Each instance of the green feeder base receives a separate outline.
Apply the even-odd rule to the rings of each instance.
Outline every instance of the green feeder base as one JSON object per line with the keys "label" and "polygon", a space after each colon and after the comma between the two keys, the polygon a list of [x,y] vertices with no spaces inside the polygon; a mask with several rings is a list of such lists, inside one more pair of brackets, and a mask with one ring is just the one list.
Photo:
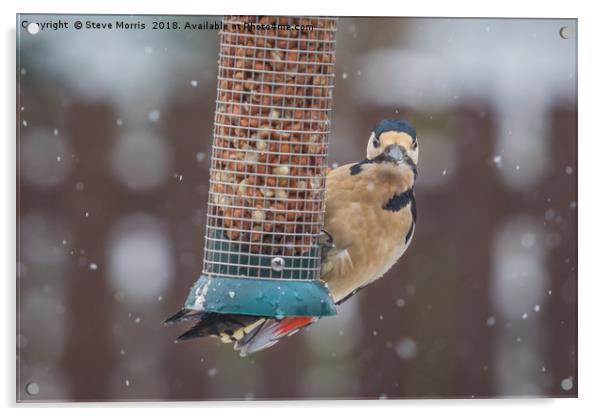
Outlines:
{"label": "green feeder base", "polygon": [[190,291],[185,303],[185,308],[225,314],[239,314],[261,316],[270,316],[280,318],[288,316],[314,316],[318,317],[336,315],[336,307],[328,289],[323,281],[319,280],[256,279],[250,278],[212,277],[202,274]]}

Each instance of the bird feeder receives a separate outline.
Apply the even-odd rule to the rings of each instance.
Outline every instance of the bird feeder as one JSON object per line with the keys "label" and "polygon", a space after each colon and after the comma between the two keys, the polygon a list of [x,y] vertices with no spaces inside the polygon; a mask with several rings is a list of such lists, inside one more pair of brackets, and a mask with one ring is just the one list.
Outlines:
{"label": "bird feeder", "polygon": [[230,16],[224,18],[220,39],[217,97],[211,159],[210,182],[202,275],[193,286],[185,304],[186,309],[222,313],[280,317],[289,316],[323,316],[336,314],[335,306],[325,283],[320,280],[321,252],[319,241],[324,221],[327,150],[334,79],[336,18]]}

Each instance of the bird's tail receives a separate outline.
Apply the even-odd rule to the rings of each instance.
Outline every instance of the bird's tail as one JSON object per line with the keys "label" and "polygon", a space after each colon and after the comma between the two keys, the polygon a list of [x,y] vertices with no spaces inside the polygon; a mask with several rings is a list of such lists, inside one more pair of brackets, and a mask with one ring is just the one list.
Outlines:
{"label": "bird's tail", "polygon": [[239,351],[242,356],[265,349],[273,345],[286,336],[292,335],[302,328],[316,321],[315,317],[288,317],[281,319],[248,315],[224,314],[194,311],[186,309],[182,309],[166,321],[167,324],[185,321],[196,321],[195,325],[176,339],[177,342],[194,338],[210,336],[219,337],[222,342],[229,343],[234,342],[234,349]]}

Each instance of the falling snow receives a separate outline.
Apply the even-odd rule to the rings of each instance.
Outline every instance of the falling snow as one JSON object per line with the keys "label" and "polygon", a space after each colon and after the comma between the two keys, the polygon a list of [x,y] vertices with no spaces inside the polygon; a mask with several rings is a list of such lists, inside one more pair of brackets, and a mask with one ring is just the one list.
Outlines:
{"label": "falling snow", "polygon": [[395,346],[395,352],[401,359],[406,360],[410,360],[414,358],[417,354],[417,344],[413,339],[409,338],[404,338],[397,342]]}
{"label": "falling snow", "polygon": [[501,155],[495,155],[493,159],[494,164],[499,168],[503,167],[502,166],[502,159]]}
{"label": "falling snow", "polygon": [[532,233],[525,233],[521,238],[521,245],[525,248],[531,248],[535,244],[536,238],[534,234]]}
{"label": "falling snow", "polygon": [[148,113],[148,119],[152,122],[157,122],[160,118],[160,112],[158,109],[154,109]]}
{"label": "falling snow", "polygon": [[89,266],[90,270],[96,270],[98,269],[98,265],[95,263],[90,263]]}
{"label": "falling snow", "polygon": [[496,323],[496,318],[492,316],[491,316],[487,319],[486,323],[488,327],[493,327]]}
{"label": "falling snow", "polygon": [[217,373],[217,369],[215,368],[211,368],[208,370],[208,374],[210,377],[214,377]]}
{"label": "falling snow", "polygon": [[191,80],[191,82],[190,82],[193,87],[197,87],[198,85],[198,81],[196,80]]}

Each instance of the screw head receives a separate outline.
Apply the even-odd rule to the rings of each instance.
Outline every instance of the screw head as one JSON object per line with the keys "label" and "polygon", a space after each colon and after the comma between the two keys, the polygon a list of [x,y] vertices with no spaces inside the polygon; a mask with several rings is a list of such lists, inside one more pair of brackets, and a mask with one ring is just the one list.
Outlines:
{"label": "screw head", "polygon": [[285,265],[285,260],[281,257],[274,257],[271,261],[271,265],[273,270],[279,272],[283,270]]}

